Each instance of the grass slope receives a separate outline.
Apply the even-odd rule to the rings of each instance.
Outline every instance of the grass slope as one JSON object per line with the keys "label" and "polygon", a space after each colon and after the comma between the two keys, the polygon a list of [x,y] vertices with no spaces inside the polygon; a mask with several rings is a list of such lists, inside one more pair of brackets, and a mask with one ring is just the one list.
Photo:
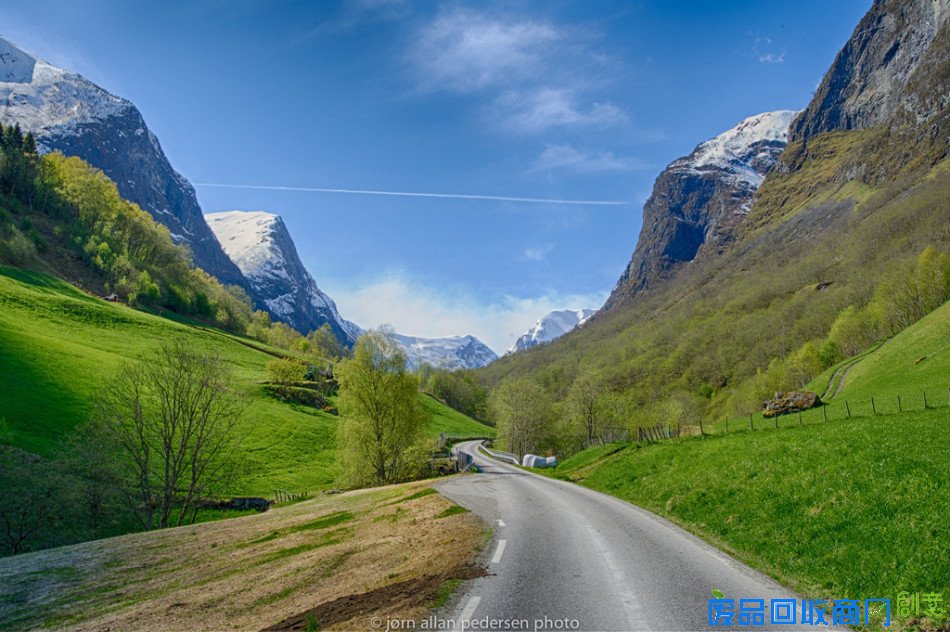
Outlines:
{"label": "grass slope", "polygon": [[418,620],[446,599],[459,581],[479,573],[471,564],[486,538],[486,527],[468,512],[450,512],[455,506],[426,485],[415,483],[329,496],[225,522],[134,534],[0,559],[0,574],[9,581],[0,582],[0,616],[4,630],[32,630],[44,628],[147,630],[197,630],[260,629],[283,622],[285,629],[370,629],[372,616]]}
{"label": "grass slope", "polygon": [[642,447],[607,446],[573,456],[550,473],[557,477],[580,481],[587,486],[625,499],[669,518],[805,594],[833,598],[895,597],[900,590],[950,593],[950,522],[946,521],[950,498],[950,410],[938,410],[827,423],[821,427],[792,427],[769,432],[739,433],[703,439],[680,439]]}
{"label": "grass slope", "polygon": [[495,437],[495,428],[483,424],[451,408],[428,395],[423,395],[423,401],[425,407],[432,416],[432,421],[429,427],[429,435],[436,436],[445,433],[451,437]]}
{"label": "grass slope", "polygon": [[[277,351],[258,343],[206,328],[200,328],[97,299],[54,277],[0,266],[0,408],[0,419],[5,419],[3,441],[48,457],[74,426],[89,417],[101,384],[120,369],[124,362],[173,339],[183,339],[191,346],[220,354],[234,371],[237,388],[247,396],[250,406],[245,418],[243,454],[251,470],[234,493],[271,496],[276,488],[298,491],[312,491],[331,486],[337,474],[335,447],[337,417],[303,406],[289,405],[267,395],[260,383],[266,379],[266,365]],[[492,430],[426,397],[426,406],[434,415],[432,433],[487,434]]]}

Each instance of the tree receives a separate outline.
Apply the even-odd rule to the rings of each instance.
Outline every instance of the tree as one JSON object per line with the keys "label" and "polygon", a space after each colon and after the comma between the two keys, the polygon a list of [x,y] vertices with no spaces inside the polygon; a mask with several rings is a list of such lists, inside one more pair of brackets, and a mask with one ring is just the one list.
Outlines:
{"label": "tree", "polygon": [[310,343],[312,353],[321,359],[333,361],[340,359],[346,354],[346,348],[340,342],[335,335],[329,323],[324,323],[321,327],[315,330],[311,331],[307,338]]}
{"label": "tree", "polygon": [[551,409],[550,398],[541,386],[527,378],[503,383],[493,394],[491,403],[499,434],[506,448],[519,456],[539,450],[544,447],[548,427],[551,417]]}
{"label": "tree", "polygon": [[351,357],[338,364],[335,374],[339,382],[339,408],[343,415],[339,432],[339,454],[343,483],[348,486],[381,485],[396,482],[407,477],[412,466],[409,458],[410,448],[422,441],[430,416],[420,400],[418,379],[407,368],[407,360],[386,331],[371,331],[358,338]]}
{"label": "tree", "polygon": [[144,528],[176,526],[184,524],[191,509],[193,521],[197,501],[216,491],[236,474],[236,452],[240,443],[239,422],[245,406],[243,400],[230,389],[231,374],[219,357],[200,353],[178,342],[163,346],[153,353],[125,366],[101,393],[96,412],[96,421],[102,425],[124,457],[126,468],[124,475],[126,493],[133,510]]}
{"label": "tree", "polygon": [[568,412],[575,425],[579,426],[587,441],[591,441],[597,436],[600,429],[600,408],[601,388],[595,377],[589,373],[582,373],[574,382],[568,392]]}
{"label": "tree", "polygon": [[6,497],[4,502],[0,504],[0,551],[15,554],[40,547],[60,533],[62,510],[59,492],[62,487],[57,473],[50,463],[38,456],[10,446],[0,446],[0,485]]}
{"label": "tree", "polygon": [[305,369],[303,364],[297,360],[292,358],[280,358],[269,362],[266,367],[268,373],[269,381],[277,386],[278,393],[283,397],[287,397],[288,388],[295,383],[300,381],[304,378]]}

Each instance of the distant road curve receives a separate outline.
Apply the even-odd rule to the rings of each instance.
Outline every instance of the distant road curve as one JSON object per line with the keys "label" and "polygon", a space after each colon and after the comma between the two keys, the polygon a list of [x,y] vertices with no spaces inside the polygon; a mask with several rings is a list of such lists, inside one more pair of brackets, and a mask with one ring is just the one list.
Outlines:
{"label": "distant road curve", "polygon": [[[447,607],[441,616],[469,622],[539,620],[557,620],[576,621],[576,630],[708,630],[708,601],[714,588],[735,599],[762,598],[767,609],[772,598],[794,598],[801,609],[801,597],[656,515],[621,500],[574,484],[536,475],[489,458],[478,451],[479,441],[461,443],[456,448],[473,456],[480,473],[438,482],[439,492],[472,511],[494,527],[494,538],[484,556],[490,575],[466,583],[456,603]],[[819,629],[814,626],[781,625],[774,630]],[[713,629],[741,629],[738,625]]]}

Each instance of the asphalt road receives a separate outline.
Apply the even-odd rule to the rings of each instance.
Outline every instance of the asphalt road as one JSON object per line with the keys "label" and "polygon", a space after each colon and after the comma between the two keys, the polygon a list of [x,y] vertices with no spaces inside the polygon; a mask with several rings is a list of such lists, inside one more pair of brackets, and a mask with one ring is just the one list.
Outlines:
{"label": "asphalt road", "polygon": [[[483,556],[490,575],[463,584],[457,599],[439,614],[455,621],[458,629],[476,629],[492,624],[497,629],[527,629],[570,630],[708,630],[708,603],[713,588],[722,591],[728,599],[765,599],[765,629],[827,629],[831,626],[769,626],[768,607],[772,598],[797,598],[800,620],[801,598],[769,579],[658,516],[626,502],[577,485],[532,474],[477,453],[478,441],[459,444],[458,448],[473,455],[481,473],[449,479],[437,485],[442,494],[479,515],[494,527],[494,536]],[[737,618],[732,626],[712,629],[764,629],[760,627],[739,626]]]}

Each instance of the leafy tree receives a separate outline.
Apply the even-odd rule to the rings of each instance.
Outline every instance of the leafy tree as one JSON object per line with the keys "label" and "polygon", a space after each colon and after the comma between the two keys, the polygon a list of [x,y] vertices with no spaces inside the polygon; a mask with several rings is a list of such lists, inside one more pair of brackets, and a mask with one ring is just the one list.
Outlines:
{"label": "leafy tree", "polygon": [[591,373],[587,372],[580,375],[574,382],[569,391],[567,399],[570,418],[580,429],[587,441],[592,441],[599,433],[602,421],[602,389],[598,381]]}
{"label": "leafy tree", "polygon": [[290,386],[302,380],[306,369],[300,361],[292,358],[280,358],[269,362],[266,367],[268,375],[269,381],[278,386],[278,392],[282,397],[286,397]]}
{"label": "leafy tree", "polygon": [[360,337],[354,348],[352,357],[340,362],[335,373],[339,383],[339,406],[343,416],[339,431],[339,455],[343,483],[348,486],[389,484],[407,478],[413,469],[409,449],[423,440],[425,429],[429,421],[429,415],[419,398],[417,377],[408,371],[406,358],[386,331],[371,331]]}
{"label": "leafy tree", "polygon": [[497,424],[498,434],[507,449],[520,456],[528,453],[540,451],[549,446],[548,435],[553,414],[550,398],[541,386],[527,378],[503,383],[493,394],[490,404]]}
{"label": "leafy tree", "polygon": [[334,361],[341,359],[346,354],[346,348],[336,337],[329,323],[324,323],[321,327],[310,332],[307,337],[310,344],[310,352],[318,358],[325,360]]}

